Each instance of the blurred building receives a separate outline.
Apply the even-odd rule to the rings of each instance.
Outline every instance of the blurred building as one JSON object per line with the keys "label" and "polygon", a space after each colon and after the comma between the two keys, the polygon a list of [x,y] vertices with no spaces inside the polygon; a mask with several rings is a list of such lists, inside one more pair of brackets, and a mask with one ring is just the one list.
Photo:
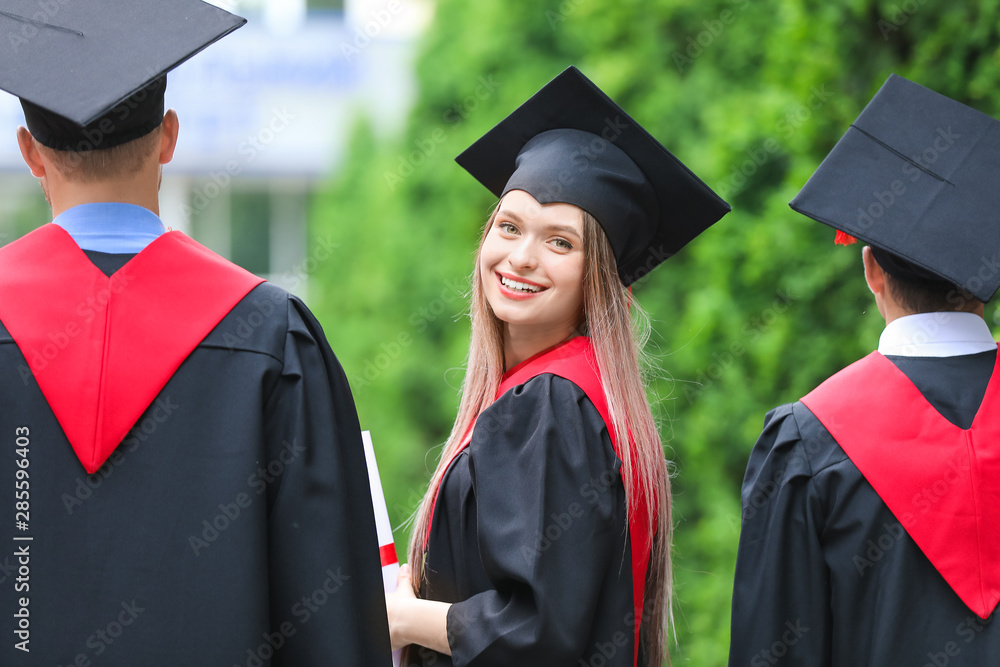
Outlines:
{"label": "blurred building", "polygon": [[[212,3],[249,18],[247,25],[177,68],[169,76],[165,103],[180,115],[181,133],[174,161],[164,169],[160,206],[165,225],[184,232],[251,271],[301,294],[307,286],[301,271],[308,254],[306,225],[311,193],[340,168],[352,128],[363,114],[382,135],[400,130],[414,95],[413,57],[416,39],[430,20],[432,1],[428,0],[235,0]],[[21,160],[14,129],[24,121],[17,99],[0,91],[0,246],[51,219],[38,185]]]}

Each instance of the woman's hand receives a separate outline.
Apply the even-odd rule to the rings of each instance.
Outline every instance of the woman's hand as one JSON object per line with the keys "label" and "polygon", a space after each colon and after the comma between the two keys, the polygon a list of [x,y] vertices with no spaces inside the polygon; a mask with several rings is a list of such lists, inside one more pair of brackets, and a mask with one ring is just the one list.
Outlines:
{"label": "woman's hand", "polygon": [[417,599],[413,591],[411,570],[409,564],[404,564],[399,567],[397,578],[397,588],[395,592],[386,594],[386,605],[390,632],[391,646],[394,651],[408,645],[411,641],[405,640],[403,629],[410,604]]}
{"label": "woman's hand", "polygon": [[410,644],[418,644],[450,656],[451,651],[447,636],[447,615],[450,604],[417,598],[413,592],[411,567],[407,563],[400,567],[397,577],[397,591],[386,594],[386,603],[392,650],[396,650]]}

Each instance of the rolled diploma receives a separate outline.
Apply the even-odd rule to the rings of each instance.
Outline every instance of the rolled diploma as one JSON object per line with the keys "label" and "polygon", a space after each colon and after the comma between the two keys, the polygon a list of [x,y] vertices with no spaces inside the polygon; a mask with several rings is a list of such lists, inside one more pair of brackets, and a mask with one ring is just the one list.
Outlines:
{"label": "rolled diploma", "polygon": [[[399,565],[383,490],[374,453],[370,431],[362,431],[362,436],[371,491],[382,569],[383,582],[385,592],[390,593],[397,589],[397,577]],[[394,667],[400,667],[401,651],[397,650],[393,654],[393,661]]]}

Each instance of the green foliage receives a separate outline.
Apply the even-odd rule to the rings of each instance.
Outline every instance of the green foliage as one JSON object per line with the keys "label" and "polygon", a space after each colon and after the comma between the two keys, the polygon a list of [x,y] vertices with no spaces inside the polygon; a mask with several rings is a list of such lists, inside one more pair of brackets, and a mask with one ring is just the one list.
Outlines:
{"label": "green foliage", "polygon": [[[677,629],[674,664],[725,665],[727,655],[731,587],[740,520],[739,490],[746,461],[767,409],[800,397],[825,377],[875,347],[882,323],[862,279],[859,248],[834,247],[832,231],[792,212],[786,205],[891,71],[907,76],[989,113],[1000,107],[999,2],[955,3],[792,0],[441,0],[417,62],[419,95],[403,137],[379,141],[360,123],[343,171],[316,199],[311,220],[314,239],[334,238],[340,247],[314,276],[311,302],[351,380],[364,428],[372,428],[395,526],[414,510],[454,417],[468,339],[465,292],[479,231],[493,203],[489,194],[453,163],[452,158],[568,64],[576,64],[733,205],[735,211],[638,285],[634,293],[653,315],[660,377],[653,385],[668,453],[675,465]],[[986,309],[990,325],[998,324],[1000,306]],[[402,550],[409,531],[400,527],[395,536]]]}

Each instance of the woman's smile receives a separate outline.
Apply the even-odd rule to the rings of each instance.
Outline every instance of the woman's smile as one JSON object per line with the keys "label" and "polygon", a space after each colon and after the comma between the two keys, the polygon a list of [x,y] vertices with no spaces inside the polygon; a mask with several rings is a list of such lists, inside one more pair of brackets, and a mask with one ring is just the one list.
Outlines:
{"label": "woman's smile", "polygon": [[496,316],[505,323],[508,335],[518,339],[527,335],[543,345],[550,339],[556,343],[574,332],[582,316],[584,259],[581,209],[572,205],[563,203],[541,205],[529,193],[515,189],[504,197],[494,218],[493,224],[484,240],[480,256],[480,269],[485,295]]}
{"label": "woman's smile", "polygon": [[496,272],[495,274],[500,285],[500,292],[504,297],[518,300],[529,299],[547,290],[549,288],[530,281],[524,278]]}

